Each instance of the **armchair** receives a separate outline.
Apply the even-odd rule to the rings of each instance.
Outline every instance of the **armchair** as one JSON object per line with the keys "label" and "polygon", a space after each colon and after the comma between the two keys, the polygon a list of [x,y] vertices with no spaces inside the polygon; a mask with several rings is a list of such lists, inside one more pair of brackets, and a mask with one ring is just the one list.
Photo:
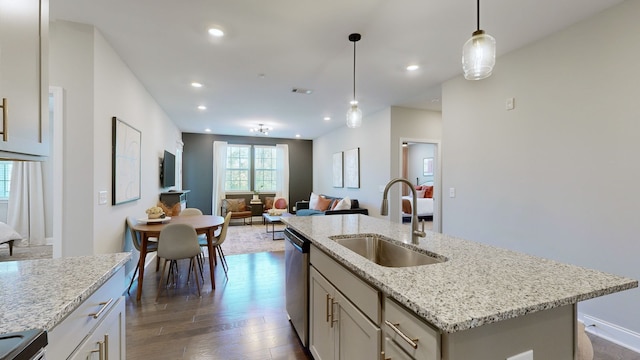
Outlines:
{"label": "armchair", "polygon": [[245,226],[247,224],[246,219],[250,220],[250,224],[252,224],[252,211],[251,206],[246,204],[244,198],[240,198],[236,199],[223,199],[222,202],[221,212],[221,216],[226,216],[228,212],[231,212],[231,219],[242,219]]}

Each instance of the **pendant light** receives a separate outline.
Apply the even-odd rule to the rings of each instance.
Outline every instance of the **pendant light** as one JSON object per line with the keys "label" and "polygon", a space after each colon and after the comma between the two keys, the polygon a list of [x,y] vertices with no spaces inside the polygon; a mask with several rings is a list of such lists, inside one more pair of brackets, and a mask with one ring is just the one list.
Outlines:
{"label": "pendant light", "polygon": [[477,30],[472,33],[472,37],[464,44],[463,48],[462,65],[463,63],[464,77],[468,80],[480,80],[490,76],[495,65],[496,47],[496,42],[494,38],[480,29],[480,0],[477,0]]}
{"label": "pendant light", "polygon": [[356,99],[355,81],[356,61],[356,42],[361,39],[361,35],[357,33],[349,34],[348,40],[352,42],[354,46],[353,67],[353,100],[350,102],[351,106],[347,114],[347,118],[346,123],[349,128],[356,128],[361,126],[362,122],[362,114],[361,110],[357,106],[358,103]]}

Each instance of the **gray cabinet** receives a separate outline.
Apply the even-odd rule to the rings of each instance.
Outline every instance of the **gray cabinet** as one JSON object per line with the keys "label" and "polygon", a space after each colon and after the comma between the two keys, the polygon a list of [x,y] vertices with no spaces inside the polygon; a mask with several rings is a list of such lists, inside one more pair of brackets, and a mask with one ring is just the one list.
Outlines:
{"label": "gray cabinet", "polygon": [[22,0],[18,1],[0,0],[0,103],[2,107],[0,114],[0,156],[6,158],[30,159],[49,155],[48,85],[48,63],[47,59],[48,37],[48,0]]}
{"label": "gray cabinet", "polygon": [[381,350],[381,331],[377,323],[379,319],[379,293],[312,245],[311,250],[310,284],[309,349],[315,360],[343,359],[348,360],[367,360],[379,358]]}
{"label": "gray cabinet", "polygon": [[125,303],[124,297],[120,297],[101,322],[93,332],[79,347],[70,358],[70,360],[89,360],[93,359],[110,360],[122,360],[126,359],[125,352]]}

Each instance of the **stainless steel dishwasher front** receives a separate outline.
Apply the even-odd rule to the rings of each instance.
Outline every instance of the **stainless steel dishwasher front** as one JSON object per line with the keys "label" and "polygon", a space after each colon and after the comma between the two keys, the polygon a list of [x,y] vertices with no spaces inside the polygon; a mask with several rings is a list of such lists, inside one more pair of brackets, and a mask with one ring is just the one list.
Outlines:
{"label": "stainless steel dishwasher front", "polygon": [[285,242],[285,266],[286,310],[291,323],[304,347],[308,348],[309,317],[308,313],[309,309],[308,299],[309,289],[308,280],[309,258],[309,240],[292,229],[288,228],[284,230]]}

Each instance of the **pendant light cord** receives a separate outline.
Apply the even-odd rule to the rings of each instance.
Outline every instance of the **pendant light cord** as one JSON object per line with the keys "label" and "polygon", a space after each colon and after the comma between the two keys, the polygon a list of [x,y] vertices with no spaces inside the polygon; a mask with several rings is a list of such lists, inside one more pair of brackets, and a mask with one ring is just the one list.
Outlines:
{"label": "pendant light cord", "polygon": [[353,65],[353,99],[355,102],[356,98],[356,78],[355,80],[356,74],[356,41],[353,42],[354,46],[354,50]]}
{"label": "pendant light cord", "polygon": [[480,0],[477,0],[477,31],[481,30],[480,29]]}

